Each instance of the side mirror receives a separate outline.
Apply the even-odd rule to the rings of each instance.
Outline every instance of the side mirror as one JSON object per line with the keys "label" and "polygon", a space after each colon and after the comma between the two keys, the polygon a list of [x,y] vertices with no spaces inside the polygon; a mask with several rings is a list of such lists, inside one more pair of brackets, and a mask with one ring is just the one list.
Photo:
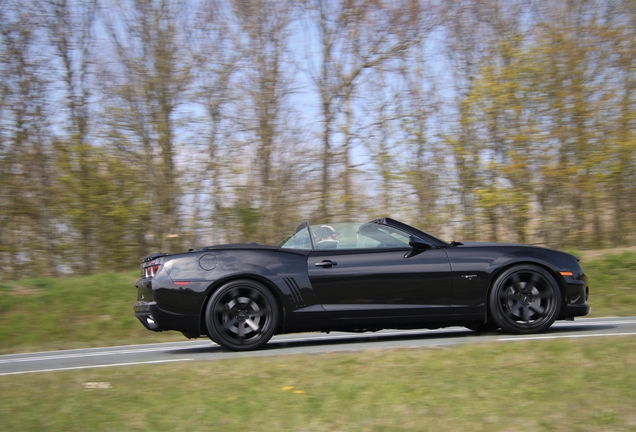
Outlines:
{"label": "side mirror", "polygon": [[413,249],[407,252],[404,256],[404,258],[409,258],[417,255],[425,251],[433,248],[433,246],[420,238],[416,236],[409,236],[409,244]]}
{"label": "side mirror", "polygon": [[420,238],[416,236],[411,235],[409,238],[409,245],[414,249],[420,251],[429,250],[427,249],[432,249],[432,245],[426,242]]}

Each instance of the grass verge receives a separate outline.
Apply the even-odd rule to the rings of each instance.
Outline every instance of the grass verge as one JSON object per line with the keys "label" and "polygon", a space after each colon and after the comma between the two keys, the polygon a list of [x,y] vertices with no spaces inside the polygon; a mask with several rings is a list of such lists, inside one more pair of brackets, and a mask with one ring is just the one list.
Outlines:
{"label": "grass verge", "polygon": [[177,332],[154,333],[145,329],[135,317],[132,308],[136,300],[135,282],[138,278],[138,272],[114,273],[58,278],[47,277],[0,282],[0,354],[59,349],[67,349],[146,342],[166,342],[172,340],[184,340],[183,336]]}
{"label": "grass verge", "polygon": [[[20,352],[88,347],[146,342],[164,342],[185,339],[177,332],[154,333],[147,330],[136,320],[131,308],[136,300],[134,284],[138,276],[137,272],[58,278],[40,278],[0,282],[0,354]],[[589,261],[584,260],[582,264],[590,280],[592,316],[627,316],[636,315],[636,254],[628,251],[617,254],[601,256]]]}
{"label": "grass verge", "polygon": [[4,430],[206,430],[361,430],[384,431],[402,430],[471,431],[536,430],[563,431],[636,430],[636,337],[624,336],[571,341],[495,342],[438,349],[404,349],[343,354],[301,355],[286,357],[241,359],[7,376],[0,378],[0,413]]}
{"label": "grass verge", "polygon": [[589,275],[590,284],[592,312],[590,316],[625,316],[636,315],[636,254],[627,251],[616,254],[608,254],[589,261],[582,262],[584,271]]}

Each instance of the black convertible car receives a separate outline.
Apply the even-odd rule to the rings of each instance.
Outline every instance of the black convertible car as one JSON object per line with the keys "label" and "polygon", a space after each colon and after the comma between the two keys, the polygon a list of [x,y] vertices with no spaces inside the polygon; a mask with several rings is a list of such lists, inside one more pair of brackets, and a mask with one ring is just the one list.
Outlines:
{"label": "black convertible car", "polygon": [[276,246],[241,244],[212,246],[177,254],[158,253],[144,258],[137,287],[138,300],[134,307],[135,315],[147,329],[155,331],[176,330],[191,338],[207,336],[220,345],[232,350],[253,350],[265,344],[274,334],[317,331],[374,331],[382,329],[435,328],[460,325],[475,330],[497,329],[516,334],[540,332],[550,327],[556,319],[570,319],[588,314],[588,282],[575,256],[566,253],[535,246],[496,243],[448,243],[389,217],[365,223],[301,224],[294,234]]}

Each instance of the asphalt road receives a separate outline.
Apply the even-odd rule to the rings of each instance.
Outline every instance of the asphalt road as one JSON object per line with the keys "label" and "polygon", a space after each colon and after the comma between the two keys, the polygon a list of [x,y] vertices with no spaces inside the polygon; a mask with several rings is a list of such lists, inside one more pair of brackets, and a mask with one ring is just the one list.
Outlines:
{"label": "asphalt road", "polygon": [[385,331],[357,334],[334,332],[329,334],[317,333],[296,334],[275,336],[263,349],[252,352],[238,353],[225,350],[207,339],[171,343],[151,344],[18,354],[0,356],[0,376],[30,373],[37,373],[146,364],[153,364],[175,362],[204,361],[246,357],[278,356],[298,354],[315,354],[329,352],[352,352],[372,349],[411,348],[456,345],[466,343],[493,342],[506,343],[524,340],[539,340],[565,338],[582,338],[615,336],[636,337],[636,317],[604,318],[580,319],[573,322],[557,322],[546,332],[537,335],[523,336],[508,335],[501,332],[486,334],[477,334],[462,327],[453,327],[436,330]]}

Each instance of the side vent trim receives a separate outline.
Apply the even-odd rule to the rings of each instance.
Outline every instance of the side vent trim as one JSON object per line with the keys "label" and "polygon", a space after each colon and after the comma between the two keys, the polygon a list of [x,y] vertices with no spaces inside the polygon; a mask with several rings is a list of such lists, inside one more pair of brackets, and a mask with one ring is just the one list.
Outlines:
{"label": "side vent trim", "polygon": [[283,278],[290,291],[291,295],[296,307],[302,307],[307,306],[301,294],[300,289],[295,279],[291,278]]}

